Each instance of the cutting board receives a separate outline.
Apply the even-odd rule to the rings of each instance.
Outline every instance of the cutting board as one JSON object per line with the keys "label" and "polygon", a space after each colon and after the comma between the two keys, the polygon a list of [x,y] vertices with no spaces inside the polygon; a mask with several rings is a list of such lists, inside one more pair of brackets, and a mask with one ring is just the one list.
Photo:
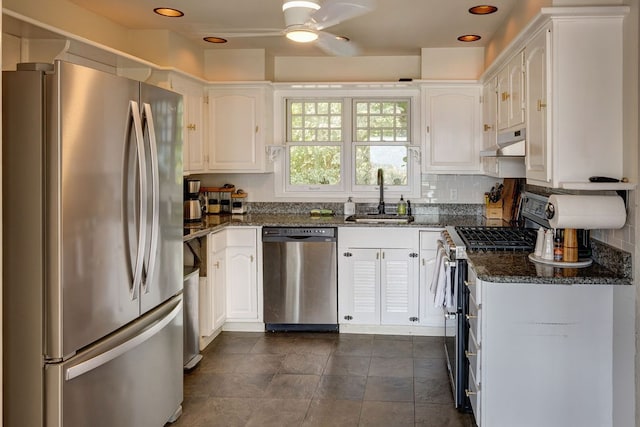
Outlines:
{"label": "cutting board", "polygon": [[519,193],[519,187],[517,178],[505,178],[503,181],[502,197],[503,205],[503,212],[502,219],[508,222],[512,221]]}

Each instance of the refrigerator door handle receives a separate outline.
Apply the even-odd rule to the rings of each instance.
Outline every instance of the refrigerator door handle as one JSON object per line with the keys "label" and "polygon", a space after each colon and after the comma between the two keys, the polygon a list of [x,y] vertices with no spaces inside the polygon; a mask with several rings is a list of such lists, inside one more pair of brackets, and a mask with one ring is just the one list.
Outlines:
{"label": "refrigerator door handle", "polygon": [[180,301],[167,315],[152,326],[133,338],[109,350],[94,357],[69,368],[65,372],[64,377],[67,382],[95,369],[109,362],[138,346],[154,336],[171,322],[182,311],[182,302]]}
{"label": "refrigerator door handle", "polygon": [[146,293],[149,291],[148,284],[152,279],[155,272],[155,266],[157,255],[159,227],[159,172],[157,143],[152,109],[150,103],[143,103],[143,112],[142,116],[143,128],[143,136],[145,130],[148,132],[149,142],[151,170],[152,174],[151,190],[152,202],[152,220],[151,233],[149,247],[149,255],[146,278],[150,279],[142,282],[142,292]]}
{"label": "refrigerator door handle", "polygon": [[[146,236],[146,228],[144,222],[147,215],[147,204],[146,200],[143,196],[147,191],[147,178],[144,172],[146,169],[146,162],[144,152],[144,143],[141,118],[137,101],[130,100],[128,110],[129,130],[126,138],[129,138],[132,123],[135,137],[137,158],[138,162],[139,188],[140,193],[134,202],[139,204],[139,210],[137,224],[137,244],[135,261],[133,269],[133,279],[130,285],[130,293],[132,301],[137,299],[138,293],[142,280],[144,260]],[[128,187],[129,181],[136,178],[129,175],[129,169],[125,165],[125,187]],[[123,198],[125,205],[123,209],[126,215],[128,211],[126,204],[128,203],[128,197]],[[125,225],[129,222],[125,220]],[[126,233],[128,239],[129,234]]]}

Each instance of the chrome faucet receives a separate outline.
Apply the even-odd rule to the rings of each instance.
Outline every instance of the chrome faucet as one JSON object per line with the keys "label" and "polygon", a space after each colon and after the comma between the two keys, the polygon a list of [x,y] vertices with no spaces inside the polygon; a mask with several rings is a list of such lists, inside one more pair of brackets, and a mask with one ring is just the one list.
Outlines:
{"label": "chrome faucet", "polygon": [[383,214],[385,213],[384,190],[384,177],[383,170],[384,169],[380,168],[377,171],[377,183],[379,186],[379,195],[378,214]]}

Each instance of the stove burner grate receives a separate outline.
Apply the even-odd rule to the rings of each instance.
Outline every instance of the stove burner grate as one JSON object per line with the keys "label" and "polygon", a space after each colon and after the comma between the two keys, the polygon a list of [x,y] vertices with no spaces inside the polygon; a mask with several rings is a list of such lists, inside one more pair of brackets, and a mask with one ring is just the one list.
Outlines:
{"label": "stove burner grate", "polygon": [[475,227],[465,226],[461,226],[454,228],[460,236],[469,250],[520,251],[531,251],[535,248],[536,232],[534,229],[524,228],[494,227],[480,226]]}

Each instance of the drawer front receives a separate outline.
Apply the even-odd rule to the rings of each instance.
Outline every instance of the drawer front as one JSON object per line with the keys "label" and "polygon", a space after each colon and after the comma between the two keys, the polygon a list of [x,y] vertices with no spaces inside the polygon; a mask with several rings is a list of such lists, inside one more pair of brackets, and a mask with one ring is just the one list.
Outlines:
{"label": "drawer front", "polygon": [[481,389],[474,376],[473,372],[470,372],[469,378],[468,387],[465,391],[466,394],[469,398],[476,422],[477,426],[480,427],[481,425]]}
{"label": "drawer front", "polygon": [[475,301],[473,297],[470,296],[469,301],[469,312],[466,316],[469,323],[470,330],[476,338],[478,344],[481,344],[481,340],[482,338],[480,333],[481,323],[481,311]]}
{"label": "drawer front", "polygon": [[480,293],[480,285],[478,281],[477,277],[473,268],[468,268],[468,276],[465,284],[469,290],[470,294],[474,299],[479,306],[481,304]]}
{"label": "drawer front", "polygon": [[476,379],[480,379],[481,362],[480,353],[481,351],[480,346],[477,342],[475,334],[471,331],[470,331],[468,343],[468,349],[464,351],[469,363],[469,368],[472,373]]}

